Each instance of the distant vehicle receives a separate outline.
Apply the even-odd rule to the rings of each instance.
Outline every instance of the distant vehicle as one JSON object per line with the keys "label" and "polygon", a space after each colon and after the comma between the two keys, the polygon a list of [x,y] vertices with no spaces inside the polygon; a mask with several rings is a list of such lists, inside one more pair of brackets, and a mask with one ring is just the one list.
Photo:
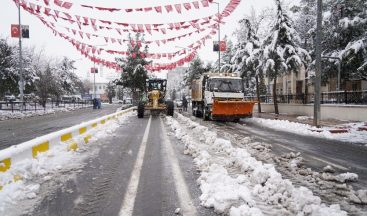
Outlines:
{"label": "distant vehicle", "polygon": [[5,95],[4,99],[5,99],[6,102],[11,102],[16,101],[16,97],[13,95]]}
{"label": "distant vehicle", "polygon": [[175,100],[176,107],[182,107],[183,105],[183,101],[181,100]]}

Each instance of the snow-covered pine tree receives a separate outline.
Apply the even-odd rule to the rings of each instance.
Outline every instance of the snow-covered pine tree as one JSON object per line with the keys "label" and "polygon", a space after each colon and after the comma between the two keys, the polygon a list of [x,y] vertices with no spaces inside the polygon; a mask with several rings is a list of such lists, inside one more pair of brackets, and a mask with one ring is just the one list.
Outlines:
{"label": "snow-covered pine tree", "polygon": [[269,35],[265,39],[262,46],[263,50],[262,61],[263,59],[263,69],[266,73],[268,77],[274,82],[273,87],[273,98],[275,113],[279,114],[277,99],[277,85],[277,78],[279,78],[283,75],[287,73],[293,72],[297,72],[299,69],[310,61],[310,57],[307,51],[299,46],[300,40],[298,35],[296,31],[292,26],[291,21],[285,12],[282,8],[280,0],[275,0],[276,5],[277,9],[277,15],[275,23]]}
{"label": "snow-covered pine tree", "polygon": [[116,61],[123,70],[121,75],[121,79],[116,84],[121,85],[125,88],[130,88],[133,95],[133,103],[137,104],[139,100],[138,92],[141,92],[145,90],[145,84],[147,77],[148,79],[147,71],[144,67],[152,62],[147,61],[146,58],[148,51],[148,46],[145,46],[142,51],[141,43],[144,39],[140,33],[137,33],[134,40],[129,34],[129,40],[130,42],[128,46],[128,50],[129,56],[125,58],[116,58]]}
{"label": "snow-covered pine tree", "polygon": [[246,29],[247,33],[245,37],[241,40],[237,46],[237,49],[232,60],[233,65],[232,66],[232,71],[239,72],[242,78],[244,79],[248,93],[253,94],[255,89],[254,86],[254,81],[256,76],[259,75],[260,70],[259,69],[261,53],[260,44],[261,46],[259,39],[256,35],[251,23],[248,19],[242,19],[239,23],[243,23]]}
{"label": "snow-covered pine tree", "polygon": [[[325,2],[324,34],[323,49],[324,50],[323,55],[328,56],[338,57],[342,59],[342,71],[341,76],[343,80],[359,78],[365,78],[367,73],[366,64],[367,52],[366,45],[367,41],[366,37],[367,25],[367,14],[366,10],[367,4],[365,0],[329,0]],[[324,71],[328,76],[328,78],[336,76],[337,61],[333,60],[329,60],[329,63],[324,63]]]}

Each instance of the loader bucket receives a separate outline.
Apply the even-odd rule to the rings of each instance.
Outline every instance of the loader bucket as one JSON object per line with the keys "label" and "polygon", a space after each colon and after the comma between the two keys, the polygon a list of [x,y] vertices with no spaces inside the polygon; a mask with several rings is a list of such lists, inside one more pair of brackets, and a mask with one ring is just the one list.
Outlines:
{"label": "loader bucket", "polygon": [[253,112],[253,107],[256,102],[252,101],[214,101],[212,108],[212,117],[217,118],[222,118],[220,117],[227,118],[227,117],[234,118],[238,118],[251,117]]}

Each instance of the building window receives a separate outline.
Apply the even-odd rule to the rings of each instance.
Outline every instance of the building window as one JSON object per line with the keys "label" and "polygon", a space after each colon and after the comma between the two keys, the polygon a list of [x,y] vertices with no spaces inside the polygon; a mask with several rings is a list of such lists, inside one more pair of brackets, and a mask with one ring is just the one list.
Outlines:
{"label": "building window", "polygon": [[102,88],[100,85],[99,87],[100,91]]}

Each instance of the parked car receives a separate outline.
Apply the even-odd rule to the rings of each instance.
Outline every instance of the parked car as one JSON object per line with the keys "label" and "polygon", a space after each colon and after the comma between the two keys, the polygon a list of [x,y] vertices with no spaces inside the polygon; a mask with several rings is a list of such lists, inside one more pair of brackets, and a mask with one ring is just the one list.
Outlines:
{"label": "parked car", "polygon": [[5,95],[4,99],[5,99],[6,102],[11,102],[16,101],[16,97],[13,95]]}
{"label": "parked car", "polygon": [[182,100],[175,100],[176,107],[182,107],[183,103]]}

